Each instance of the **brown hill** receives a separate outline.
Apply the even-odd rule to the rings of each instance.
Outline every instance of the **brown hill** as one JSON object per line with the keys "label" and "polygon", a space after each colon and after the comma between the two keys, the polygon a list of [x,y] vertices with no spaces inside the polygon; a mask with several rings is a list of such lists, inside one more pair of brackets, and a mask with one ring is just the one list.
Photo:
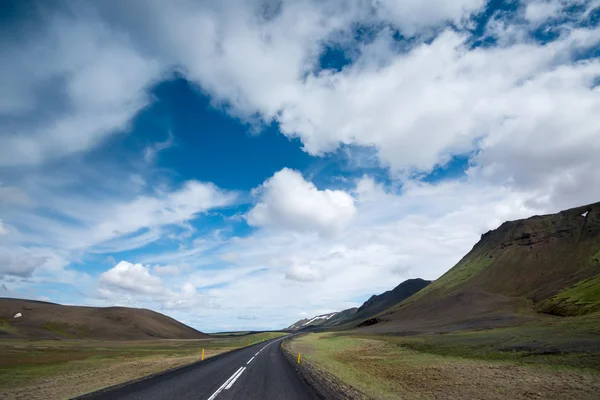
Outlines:
{"label": "brown hill", "polygon": [[0,337],[13,337],[33,339],[76,338],[111,340],[164,338],[169,339],[195,339],[209,336],[162,314],[150,310],[121,307],[92,307],[70,306],[38,301],[4,298],[0,298]]}
{"label": "brown hill", "polygon": [[454,267],[433,283],[405,301],[364,322],[361,329],[374,332],[425,331],[448,331],[473,328],[486,328],[518,324],[541,317],[539,313],[550,313],[560,315],[579,315],[600,310],[600,202],[552,214],[504,223],[497,229],[484,234],[471,251]]}

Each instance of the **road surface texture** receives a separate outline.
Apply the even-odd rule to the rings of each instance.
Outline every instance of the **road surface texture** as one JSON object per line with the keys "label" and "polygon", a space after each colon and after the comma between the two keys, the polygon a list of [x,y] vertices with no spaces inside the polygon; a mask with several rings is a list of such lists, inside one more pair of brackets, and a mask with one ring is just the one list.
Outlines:
{"label": "road surface texture", "polygon": [[250,400],[306,400],[319,398],[313,388],[303,381],[283,355],[280,345],[282,337],[209,358],[204,361],[177,370],[106,390],[92,393],[80,397],[77,399],[96,400],[106,400],[110,399],[125,400],[141,399],[145,400],[182,399],[225,400],[237,399]]}

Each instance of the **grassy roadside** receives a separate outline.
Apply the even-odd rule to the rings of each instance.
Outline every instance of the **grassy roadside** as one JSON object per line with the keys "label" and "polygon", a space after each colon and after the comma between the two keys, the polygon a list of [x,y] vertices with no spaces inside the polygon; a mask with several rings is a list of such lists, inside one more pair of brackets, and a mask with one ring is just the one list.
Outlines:
{"label": "grassy roadside", "polygon": [[310,334],[291,341],[288,345],[293,352],[303,353],[303,359],[315,367],[335,376],[341,383],[365,394],[367,398],[378,399],[558,399],[596,399],[600,390],[600,338],[592,333],[594,324],[582,324],[578,327],[569,322],[559,326],[535,326],[441,335],[398,336],[364,335],[329,333]]}
{"label": "grassy roadside", "polygon": [[0,341],[0,399],[51,399],[66,398],[181,366],[200,360],[202,349],[205,348],[205,358],[231,350],[285,335],[279,332],[266,332],[237,337],[215,338],[196,340],[101,341],[95,340],[35,340],[5,339]]}

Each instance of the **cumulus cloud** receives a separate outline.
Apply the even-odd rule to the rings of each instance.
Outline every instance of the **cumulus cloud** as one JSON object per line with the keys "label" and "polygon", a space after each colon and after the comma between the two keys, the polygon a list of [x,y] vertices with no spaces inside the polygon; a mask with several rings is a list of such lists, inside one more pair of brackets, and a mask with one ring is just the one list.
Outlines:
{"label": "cumulus cloud", "polygon": [[[127,261],[120,261],[117,265],[101,274],[98,278],[98,288],[97,292],[100,298],[126,306],[148,306],[168,310],[185,310],[214,307],[215,305],[209,296],[198,292],[194,284],[186,281],[180,282],[165,279],[169,277],[178,277],[179,269],[175,273],[175,268],[155,266],[151,268],[140,263],[131,263]],[[162,278],[154,274],[162,275]]]}
{"label": "cumulus cloud", "polygon": [[170,292],[166,299],[162,302],[162,307],[166,309],[173,310],[181,309],[186,310],[201,308],[206,308],[214,306],[209,297],[197,292],[196,286],[189,282],[185,282],[180,291]]}
{"label": "cumulus cloud", "polygon": [[249,212],[246,217],[247,221],[251,225],[279,229],[286,229],[302,231],[314,231],[326,234],[333,234],[339,232],[354,216],[356,212],[352,196],[342,190],[320,190],[312,183],[305,180],[299,172],[285,168],[263,183],[264,184],[253,192],[259,199],[257,204]]}
{"label": "cumulus cloud", "polygon": [[[483,0],[372,1],[350,0],[264,2],[239,0],[231,2],[149,2],[140,7],[110,1],[82,6],[70,3],[68,10],[58,10],[38,16],[42,23],[35,33],[24,30],[18,40],[0,45],[5,77],[23,77],[3,85],[4,112],[28,116],[35,109],[41,88],[53,88],[64,97],[58,110],[47,111],[45,120],[31,126],[6,119],[7,127],[1,160],[6,164],[31,163],[88,149],[123,127],[149,101],[145,90],[174,67],[208,92],[217,103],[226,103],[228,112],[246,118],[278,122],[284,135],[300,138],[309,154],[321,155],[347,144],[373,147],[383,164],[398,172],[429,171],[458,154],[482,152],[477,161],[489,176],[508,184],[552,187],[557,202],[568,193],[561,189],[568,178],[581,187],[584,178],[573,169],[598,168],[597,154],[598,86],[594,83],[600,69],[598,58],[584,59],[600,40],[600,28],[577,28],[567,21],[561,26],[559,39],[544,44],[536,42],[518,21],[492,19],[486,30],[498,45],[473,48],[469,20],[487,5]],[[522,8],[525,18],[539,24],[575,5],[583,6],[582,19],[598,4],[594,1],[538,0],[526,2]],[[352,48],[353,62],[341,71],[319,71],[318,58],[328,45]],[[532,180],[528,168],[512,168],[510,159],[516,155],[540,166],[554,158],[554,169],[572,171],[559,180],[554,170],[538,167]],[[355,26],[372,26],[373,41],[355,43]],[[399,50],[395,30],[416,39]],[[566,143],[565,155],[557,158],[554,149],[544,145]],[[160,148],[149,147],[146,158],[151,160]],[[502,144],[519,142],[518,152]],[[46,57],[48,49],[59,56]],[[44,125],[43,135],[35,130]],[[441,27],[453,23],[453,29]]]}
{"label": "cumulus cloud", "polygon": [[[38,7],[38,15],[28,10],[27,15],[37,20],[31,24],[35,29],[11,29],[11,40],[3,40],[0,44],[0,57],[5,61],[0,66],[0,84],[3,88],[0,98],[0,129],[4,132],[0,139],[0,165],[4,166],[40,163],[50,159],[86,150],[96,145],[108,136],[125,129],[130,119],[150,101],[144,90],[161,75],[161,68],[156,60],[141,53],[129,39],[127,33],[114,30],[88,6],[71,4],[72,10],[52,10],[48,7]],[[44,103],[53,104],[40,113],[38,108]]]}
{"label": "cumulus cloud", "polygon": [[30,250],[22,247],[10,248],[0,247],[0,278],[4,278],[7,275],[25,278],[26,277],[30,277],[36,269],[44,265],[48,260],[48,256],[41,255],[38,249]]}
{"label": "cumulus cloud", "polygon": [[[406,181],[400,192],[378,183],[369,176],[358,180],[353,190],[356,200],[357,215],[340,234],[327,240],[309,233],[261,231],[251,236],[228,242],[220,251],[224,254],[234,252],[241,255],[237,261],[235,270],[218,271],[224,284],[217,288],[207,287],[206,294],[215,298],[224,313],[233,317],[239,313],[256,313],[272,322],[272,326],[286,326],[293,322],[293,316],[305,311],[310,315],[341,310],[358,305],[350,300],[383,292],[409,278],[435,279],[456,263],[479,239],[482,233],[498,227],[502,222],[557,210],[525,205],[526,194],[472,180],[462,182],[452,181],[436,184],[429,184],[417,181]],[[198,269],[189,276],[192,281],[212,284],[215,271]],[[262,266],[257,270],[251,270],[250,266]],[[246,273],[233,274],[246,268]]]}
{"label": "cumulus cloud", "polygon": [[164,288],[161,279],[150,274],[149,268],[139,264],[133,264],[126,261],[120,261],[116,266],[101,274],[99,280],[101,285],[105,285],[111,288],[139,294],[158,294],[164,291]]}

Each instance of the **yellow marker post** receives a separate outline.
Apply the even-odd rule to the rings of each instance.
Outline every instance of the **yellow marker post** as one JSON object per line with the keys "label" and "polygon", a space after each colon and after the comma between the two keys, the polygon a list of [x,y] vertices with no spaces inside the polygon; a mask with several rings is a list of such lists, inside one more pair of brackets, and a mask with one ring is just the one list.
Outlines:
{"label": "yellow marker post", "polygon": [[301,362],[301,355],[302,354],[298,353],[298,360],[297,361],[299,365]]}
{"label": "yellow marker post", "polygon": [[203,347],[202,352],[201,360],[204,361],[205,356],[205,352]]}

